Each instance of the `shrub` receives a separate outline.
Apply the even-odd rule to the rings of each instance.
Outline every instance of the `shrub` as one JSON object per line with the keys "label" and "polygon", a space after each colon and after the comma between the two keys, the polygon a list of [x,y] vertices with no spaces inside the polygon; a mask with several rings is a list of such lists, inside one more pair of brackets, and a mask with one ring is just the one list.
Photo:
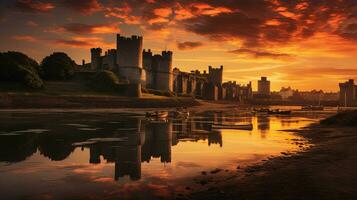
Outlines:
{"label": "shrub", "polygon": [[55,52],[49,56],[45,57],[41,63],[41,66],[43,70],[43,77],[47,80],[65,80],[69,79],[73,76],[74,72],[74,69],[76,65],[74,61],[66,54],[61,52]]}
{"label": "shrub", "polygon": [[37,62],[24,54],[17,52],[7,52],[5,53],[0,53],[0,81],[10,81],[19,82],[31,88],[35,88],[35,89],[43,87],[43,82],[39,76],[40,68]]}
{"label": "shrub", "polygon": [[26,68],[24,71],[23,77],[25,78],[23,78],[24,84],[25,84],[30,87],[34,89],[38,89],[43,87],[43,82],[41,78],[36,74],[32,72],[27,70]]}
{"label": "shrub", "polygon": [[118,78],[112,71],[105,70],[97,73],[94,77],[91,83],[91,86],[97,90],[104,91],[114,91],[116,90],[119,83],[119,79]]}

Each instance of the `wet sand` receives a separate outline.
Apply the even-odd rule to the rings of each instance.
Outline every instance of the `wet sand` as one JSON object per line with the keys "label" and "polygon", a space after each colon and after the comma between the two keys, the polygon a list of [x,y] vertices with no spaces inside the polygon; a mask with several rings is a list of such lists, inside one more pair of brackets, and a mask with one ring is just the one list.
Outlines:
{"label": "wet sand", "polygon": [[179,194],[178,199],[200,199],[204,200],[217,199],[357,199],[357,127],[346,127],[334,125],[328,126],[318,124],[314,124],[302,130],[296,130],[296,134],[303,136],[311,142],[312,146],[304,151],[297,154],[290,154],[283,151],[281,157],[271,158],[259,165],[244,167],[237,166],[237,171],[230,173],[219,173],[215,176],[205,177],[205,174],[197,178],[206,181],[198,191],[187,192],[186,194]]}

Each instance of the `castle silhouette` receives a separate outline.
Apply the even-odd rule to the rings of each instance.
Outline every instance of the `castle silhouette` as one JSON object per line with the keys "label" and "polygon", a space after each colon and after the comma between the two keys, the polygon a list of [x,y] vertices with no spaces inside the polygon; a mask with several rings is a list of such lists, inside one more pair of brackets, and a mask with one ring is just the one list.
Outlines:
{"label": "castle silhouette", "polygon": [[87,71],[93,71],[110,70],[116,73],[118,77],[132,84],[137,84],[144,88],[155,90],[171,92],[177,95],[187,95],[208,100],[236,100],[243,101],[252,98],[252,88],[251,83],[242,86],[234,82],[229,82],[223,83],[223,66],[216,68],[209,66],[208,73],[205,70],[202,74],[199,70],[193,70],[190,72],[182,72],[177,68],[173,68],[173,51],[162,51],[161,54],[155,54],[149,49],[147,50],[143,49],[143,37],[134,35],[130,37],[124,37],[117,33],[117,48],[108,50],[102,55],[102,48],[91,48],[91,63],[87,64],[83,63]]}

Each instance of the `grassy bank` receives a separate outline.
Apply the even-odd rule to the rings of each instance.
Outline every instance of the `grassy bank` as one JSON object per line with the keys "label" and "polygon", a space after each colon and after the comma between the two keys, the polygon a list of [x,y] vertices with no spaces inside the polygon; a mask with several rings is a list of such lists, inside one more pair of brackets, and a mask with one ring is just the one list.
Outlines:
{"label": "grassy bank", "polygon": [[142,98],[138,98],[126,97],[115,92],[105,91],[100,92],[88,86],[85,81],[73,80],[69,81],[46,81],[44,87],[36,90],[27,88],[21,84],[10,82],[2,82],[0,89],[0,109],[16,109],[39,108],[144,108],[175,107],[186,106],[186,107],[198,105],[200,104],[194,99],[189,97],[169,97],[161,96],[145,93],[143,94]]}
{"label": "grassy bank", "polygon": [[179,107],[186,106],[184,107],[194,106],[199,104],[196,100],[192,98],[166,97],[162,97],[152,96],[148,95],[141,98],[135,98],[115,96],[105,95],[55,95],[33,94],[0,94],[0,109],[15,109],[38,108],[144,108],[175,107]]}
{"label": "grassy bank", "polygon": [[200,199],[204,200],[217,199],[357,199],[357,160],[357,134],[356,130],[357,120],[357,111],[351,111],[323,120],[321,124],[316,124],[297,132],[299,134],[310,140],[313,145],[308,151],[297,154],[274,158],[270,159],[262,164],[257,166],[252,166],[245,169],[239,169],[233,174],[226,177],[220,177],[224,181],[217,182],[207,187],[205,191],[193,192],[182,199]]}

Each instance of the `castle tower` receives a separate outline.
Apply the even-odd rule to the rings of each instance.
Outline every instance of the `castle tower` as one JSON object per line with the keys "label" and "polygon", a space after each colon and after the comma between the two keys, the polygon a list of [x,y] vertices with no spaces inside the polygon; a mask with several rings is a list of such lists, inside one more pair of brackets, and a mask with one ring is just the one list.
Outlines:
{"label": "castle tower", "polygon": [[145,84],[145,72],[143,69],[143,38],[139,36],[133,36],[129,38],[120,36],[118,33],[117,38],[117,62],[119,69],[119,75],[127,79],[132,83],[140,83]]}
{"label": "castle tower", "polygon": [[155,83],[154,82],[154,73],[152,68],[153,66],[153,54],[149,48],[147,51],[144,48],[143,55],[143,67],[145,71],[146,75],[146,87],[152,89],[153,89]]}
{"label": "castle tower", "polygon": [[99,70],[101,67],[101,59],[102,49],[100,48],[92,48],[91,51],[91,70]]}
{"label": "castle tower", "polygon": [[340,89],[339,96],[339,104],[342,106],[353,106],[356,104],[357,94],[357,86],[355,86],[354,81],[355,80],[351,79],[346,82],[342,83],[339,84]]}
{"label": "castle tower", "polygon": [[164,91],[173,91],[173,74],[172,59],[173,53],[170,51],[162,51],[161,58],[161,60],[158,66],[157,72],[156,83],[156,89]]}
{"label": "castle tower", "polygon": [[211,83],[217,86],[222,85],[223,81],[223,66],[220,66],[220,68],[212,68],[212,66],[209,66],[209,71],[208,78]]}
{"label": "castle tower", "polygon": [[267,77],[261,77],[261,80],[258,80],[258,94],[261,95],[266,96],[270,96],[270,81],[267,80]]}
{"label": "castle tower", "polygon": [[143,53],[143,68],[147,70],[151,70],[152,68],[151,69],[152,65],[152,59],[153,53],[152,55],[151,49],[148,49],[147,52],[144,48]]}

